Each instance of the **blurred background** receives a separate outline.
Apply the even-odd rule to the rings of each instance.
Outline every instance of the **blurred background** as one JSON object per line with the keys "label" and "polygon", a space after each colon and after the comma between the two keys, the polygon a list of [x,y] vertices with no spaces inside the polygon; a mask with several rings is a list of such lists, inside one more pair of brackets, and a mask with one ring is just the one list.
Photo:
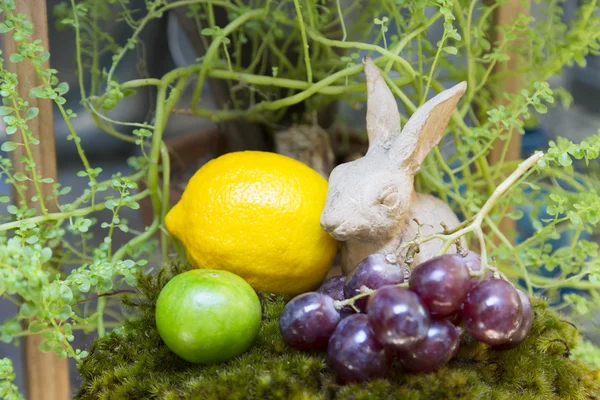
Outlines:
{"label": "blurred background", "polygon": [[[523,139],[523,154],[535,149],[547,147],[548,141],[560,135],[577,141],[597,132],[600,124],[600,58],[589,57],[585,68],[568,68],[552,79],[552,84],[566,87],[573,95],[574,103],[569,109],[557,108],[542,116],[537,124],[529,126]],[[59,80],[69,83],[70,91],[67,95],[67,107],[79,115],[73,122],[92,165],[103,169],[104,180],[117,171],[127,173],[130,169],[126,159],[137,154],[138,146],[120,141],[100,131],[79,103],[78,79],[74,60],[75,38],[71,30],[59,29],[56,24],[50,23],[50,50],[52,67],[59,71]],[[177,15],[170,13],[146,28],[140,38],[143,45],[135,52],[128,52],[117,72],[117,80],[122,81],[143,77],[159,77],[171,69],[194,63],[197,56],[180,23]],[[170,120],[165,133],[166,139],[180,142],[191,151],[200,151],[202,156],[198,165],[223,151],[247,148],[267,148],[271,145],[261,132],[243,131],[242,135],[229,133],[224,143],[216,134],[216,125],[206,119],[185,115],[177,115]],[[81,169],[81,163],[72,142],[67,141],[67,130],[64,122],[56,110],[55,121],[56,146],[58,161],[59,182],[74,189],[69,196],[76,197],[87,184],[87,180],[76,177],[76,172]],[[141,91],[136,95],[125,99],[111,114],[112,118],[122,121],[143,121],[152,119],[153,93],[149,91]],[[10,345],[0,344],[0,358],[9,357],[14,361],[19,388],[24,389],[21,348]],[[357,126],[364,126],[364,112],[357,113],[350,109],[340,108],[335,115],[335,119]],[[115,39],[123,41],[130,37],[131,30],[126,24],[111,22],[105,27]],[[142,213],[128,209],[122,216],[129,220],[131,229],[143,230],[144,221]],[[207,84],[201,101],[204,108],[216,108],[218,101]],[[0,321],[17,312],[14,305],[0,299]],[[564,18],[569,20],[579,1],[566,1]],[[73,347],[84,348],[92,341],[93,337],[79,336]],[[193,81],[180,101],[182,108],[186,108],[189,103]],[[48,0],[48,14],[51,19],[60,0]],[[443,30],[441,24],[432,27],[428,34],[434,38],[440,36]],[[145,0],[130,0],[130,8],[145,8]],[[78,375],[72,361],[71,374],[72,386],[77,386]],[[0,183],[0,194],[10,194],[10,187]],[[100,62],[104,65],[110,65],[110,53]],[[5,140],[4,129],[0,129],[0,143]],[[540,11],[533,8],[532,15]],[[100,232],[96,238],[103,238]]]}

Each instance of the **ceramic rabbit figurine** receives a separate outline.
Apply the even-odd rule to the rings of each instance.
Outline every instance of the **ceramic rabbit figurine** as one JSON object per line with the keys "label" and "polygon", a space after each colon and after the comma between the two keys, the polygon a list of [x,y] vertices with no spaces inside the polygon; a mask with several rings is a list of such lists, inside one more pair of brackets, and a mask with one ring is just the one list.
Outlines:
{"label": "ceramic rabbit figurine", "polygon": [[[440,93],[420,107],[412,116],[402,131],[396,101],[378,69],[371,59],[364,58],[368,94],[367,105],[367,126],[369,147],[365,157],[337,166],[330,175],[328,192],[325,207],[321,217],[321,226],[336,239],[342,242],[341,253],[342,270],[348,275],[359,262],[372,253],[393,253],[401,242],[415,239],[419,228],[414,219],[420,222],[422,236],[444,231],[441,222],[450,228],[460,223],[458,218],[447,204],[432,196],[414,192],[414,177],[428,153],[439,143],[453,111],[466,88],[466,83],[462,82],[451,88]],[[437,239],[421,244],[419,253],[414,256],[414,265],[436,256],[441,249],[442,241]]]}

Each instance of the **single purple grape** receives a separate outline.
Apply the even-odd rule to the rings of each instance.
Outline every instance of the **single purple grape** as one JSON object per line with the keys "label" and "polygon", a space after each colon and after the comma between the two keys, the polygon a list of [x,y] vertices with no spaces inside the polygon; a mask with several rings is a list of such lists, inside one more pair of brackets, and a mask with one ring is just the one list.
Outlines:
{"label": "single purple grape", "polygon": [[489,279],[481,282],[470,291],[463,306],[463,316],[466,330],[475,338],[490,345],[495,346],[507,343],[520,328],[522,317],[522,306],[520,297],[516,289],[509,283],[500,279]]}
{"label": "single purple grape", "polygon": [[425,339],[415,345],[406,351],[398,353],[399,358],[405,369],[411,372],[431,372],[437,370],[449,362],[458,353],[460,333],[458,328],[448,321],[444,320],[432,320]]}
{"label": "single purple grape", "polygon": [[419,265],[412,271],[409,283],[409,288],[419,296],[429,311],[432,317],[443,317],[451,314],[459,309],[465,298],[470,288],[471,277],[468,269],[465,264],[461,261],[462,256],[452,255],[444,255],[429,260]]}
{"label": "single purple grape", "polygon": [[[384,254],[372,254],[359,263],[355,270],[347,277],[344,289],[345,298],[348,299],[364,292],[365,289],[375,290],[387,285],[393,285],[403,283],[404,279],[404,274],[399,264],[390,262]],[[363,312],[365,311],[369,295],[357,300],[354,305]]]}
{"label": "single purple grape", "polygon": [[300,350],[314,350],[325,349],[329,339],[341,319],[339,313],[334,306],[334,299],[321,293],[313,292],[309,292],[296,297],[286,304],[279,318],[279,328],[285,342],[290,346]]}
{"label": "single purple grape", "polygon": [[335,300],[341,301],[344,300],[344,284],[346,279],[345,276],[335,276],[330,278],[324,282],[317,290],[317,292],[322,293],[331,297]]}
{"label": "single purple grape", "polygon": [[516,289],[522,304],[522,315],[519,327],[509,338],[507,342],[501,345],[494,347],[500,349],[508,349],[513,348],[517,346],[524,341],[528,334],[531,329],[533,320],[533,309],[529,297],[524,292],[519,289]]}
{"label": "single purple grape", "polygon": [[[337,301],[341,301],[345,300],[344,291],[344,285],[346,278],[345,276],[335,276],[325,281],[317,291],[326,295]],[[347,316],[356,313],[350,306],[345,306],[340,309],[339,310],[341,318],[345,318]]]}
{"label": "single purple grape", "polygon": [[413,292],[407,289],[395,286],[384,286],[371,296],[367,306],[367,316],[378,341],[383,344],[396,350],[407,350],[425,338],[430,324],[430,318],[426,308],[418,296]]}
{"label": "single purple grape", "polygon": [[342,320],[338,325],[329,341],[328,348],[328,362],[334,371],[339,382],[344,383],[366,381],[372,379],[385,377],[391,365],[393,354],[377,341],[367,316],[363,314],[354,314]]}

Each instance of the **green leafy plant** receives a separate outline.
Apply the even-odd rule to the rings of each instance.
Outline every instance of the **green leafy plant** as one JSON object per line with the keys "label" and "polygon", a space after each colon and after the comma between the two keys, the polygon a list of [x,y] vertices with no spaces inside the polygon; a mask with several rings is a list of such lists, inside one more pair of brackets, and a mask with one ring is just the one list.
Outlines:
{"label": "green leafy plant", "polygon": [[583,341],[577,345],[576,349],[573,354],[573,358],[578,359],[582,361],[591,366],[597,370],[600,370],[600,349],[588,341]]}
{"label": "green leafy plant", "polygon": [[[249,5],[239,0],[147,0],[141,9],[130,8],[127,0],[70,0],[59,5],[54,13],[60,28],[74,30],[80,101],[103,132],[141,147],[142,156],[130,159],[133,173],[103,177],[102,170],[91,165],[71,121],[78,116],[65,106],[68,87],[46,63],[51,55],[41,46],[31,22],[15,11],[15,0],[0,1],[0,32],[19,44],[15,54],[3,54],[0,63],[0,109],[9,139],[2,144],[2,150],[15,157],[0,157],[0,177],[14,189],[15,197],[0,220],[0,295],[16,304],[20,312],[0,325],[2,341],[13,342],[26,335],[41,334],[44,338],[40,349],[82,361],[87,353],[70,345],[77,331],[97,331],[102,338],[108,329],[124,323],[114,295],[138,286],[137,277],[156,247],[155,234],[160,237],[158,245],[165,260],[177,249],[162,224],[169,207],[170,163],[163,136],[167,121],[180,111],[217,122],[243,118],[276,127],[301,103],[305,109],[293,118],[302,122],[312,121],[313,113],[332,101],[344,102],[359,110],[366,97],[359,52],[370,56],[385,73],[386,81],[404,108],[403,121],[425,100],[457,79],[469,82],[465,98],[452,117],[444,144],[454,149],[449,156],[436,149],[426,161],[417,178],[418,190],[436,194],[462,215],[466,225],[478,227],[461,233],[477,234],[490,262],[513,281],[522,283],[530,293],[541,292],[556,309],[570,308],[588,319],[600,306],[600,256],[598,246],[590,237],[596,233],[600,212],[600,177],[585,170],[600,152],[600,132],[577,145],[564,138],[551,143],[539,164],[507,187],[504,195],[485,203],[519,162],[507,159],[510,136],[524,133],[524,123],[560,102],[567,106],[572,100],[564,88],[551,88],[547,80],[567,65],[584,65],[586,56],[600,53],[599,9],[595,0],[584,1],[571,21],[563,21],[560,0],[539,0],[544,11],[537,19],[523,14],[506,26],[492,26],[493,12],[505,2],[448,1],[352,0],[342,9],[339,0],[258,0]],[[28,96],[53,102],[62,115],[83,168],[77,175],[88,185],[70,204],[62,199],[71,189],[43,175],[31,151],[40,142],[29,127],[39,111],[19,94],[17,77],[7,69],[7,63],[33,65],[41,83]],[[193,65],[171,70],[161,77],[146,76],[142,65],[141,78],[121,83],[115,75],[125,55],[142,45],[139,38],[148,24],[180,6],[194,22],[206,50]],[[148,121],[126,122],[113,120],[107,113],[143,87],[157,93]],[[230,88],[230,106],[216,110],[202,109],[198,102],[208,79],[226,82]],[[143,198],[150,198],[154,214],[153,222],[141,232],[134,231],[120,215],[124,208],[136,209]],[[516,242],[498,227],[505,216],[531,225],[533,234]],[[132,33],[126,42],[120,44],[101,27],[116,12],[118,23],[127,25]],[[11,390],[12,372],[5,360],[0,366],[0,390]],[[524,87],[519,93],[504,93],[503,79],[518,75]],[[177,109],[184,87],[195,84],[192,100],[185,110]],[[104,231],[100,246],[90,246],[92,225]],[[494,145],[502,148],[500,159],[491,166],[486,157]],[[112,245],[116,229],[130,237],[123,246]],[[512,57],[519,59],[519,67],[511,70],[497,68]],[[427,30],[441,23],[443,30],[440,40],[432,39]],[[113,55],[111,65],[104,69],[99,62],[105,53]],[[217,23],[215,9],[224,9],[227,21]],[[95,215],[104,209],[112,212],[109,219],[101,221]],[[249,48],[252,57],[249,63],[242,58],[242,48]],[[490,209],[478,220],[484,205]],[[2,195],[0,201],[7,204],[11,199]],[[142,181],[147,189],[137,190]]]}
{"label": "green leafy plant", "polygon": [[11,361],[5,358],[0,360],[0,394],[1,398],[9,400],[20,399],[21,397],[16,386],[12,382],[15,378],[15,373]]}

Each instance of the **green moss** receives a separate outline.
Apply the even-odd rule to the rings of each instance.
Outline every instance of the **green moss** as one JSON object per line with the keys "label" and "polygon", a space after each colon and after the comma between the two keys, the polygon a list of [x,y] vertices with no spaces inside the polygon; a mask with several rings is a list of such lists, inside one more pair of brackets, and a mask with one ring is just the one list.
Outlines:
{"label": "green moss", "polygon": [[143,277],[140,287],[146,300],[136,304],[126,300],[127,305],[138,308],[141,317],[95,342],[88,357],[80,367],[83,382],[76,399],[363,399],[591,399],[600,398],[600,385],[594,380],[592,371],[582,363],[569,357],[569,351],[580,339],[575,328],[560,316],[549,309],[542,299],[534,299],[535,318],[532,330],[527,340],[515,350],[495,351],[475,341],[464,337],[458,356],[439,372],[428,374],[407,374],[397,365],[387,380],[379,380],[359,385],[338,386],[327,366],[324,355],[319,353],[301,353],[285,347],[278,330],[278,317],[284,305],[283,299],[270,296],[262,296],[264,318],[258,341],[250,351],[224,364],[205,366],[189,364],[171,353],[162,342],[155,328],[153,307],[161,287],[168,281],[170,273],[163,271],[156,277]]}

